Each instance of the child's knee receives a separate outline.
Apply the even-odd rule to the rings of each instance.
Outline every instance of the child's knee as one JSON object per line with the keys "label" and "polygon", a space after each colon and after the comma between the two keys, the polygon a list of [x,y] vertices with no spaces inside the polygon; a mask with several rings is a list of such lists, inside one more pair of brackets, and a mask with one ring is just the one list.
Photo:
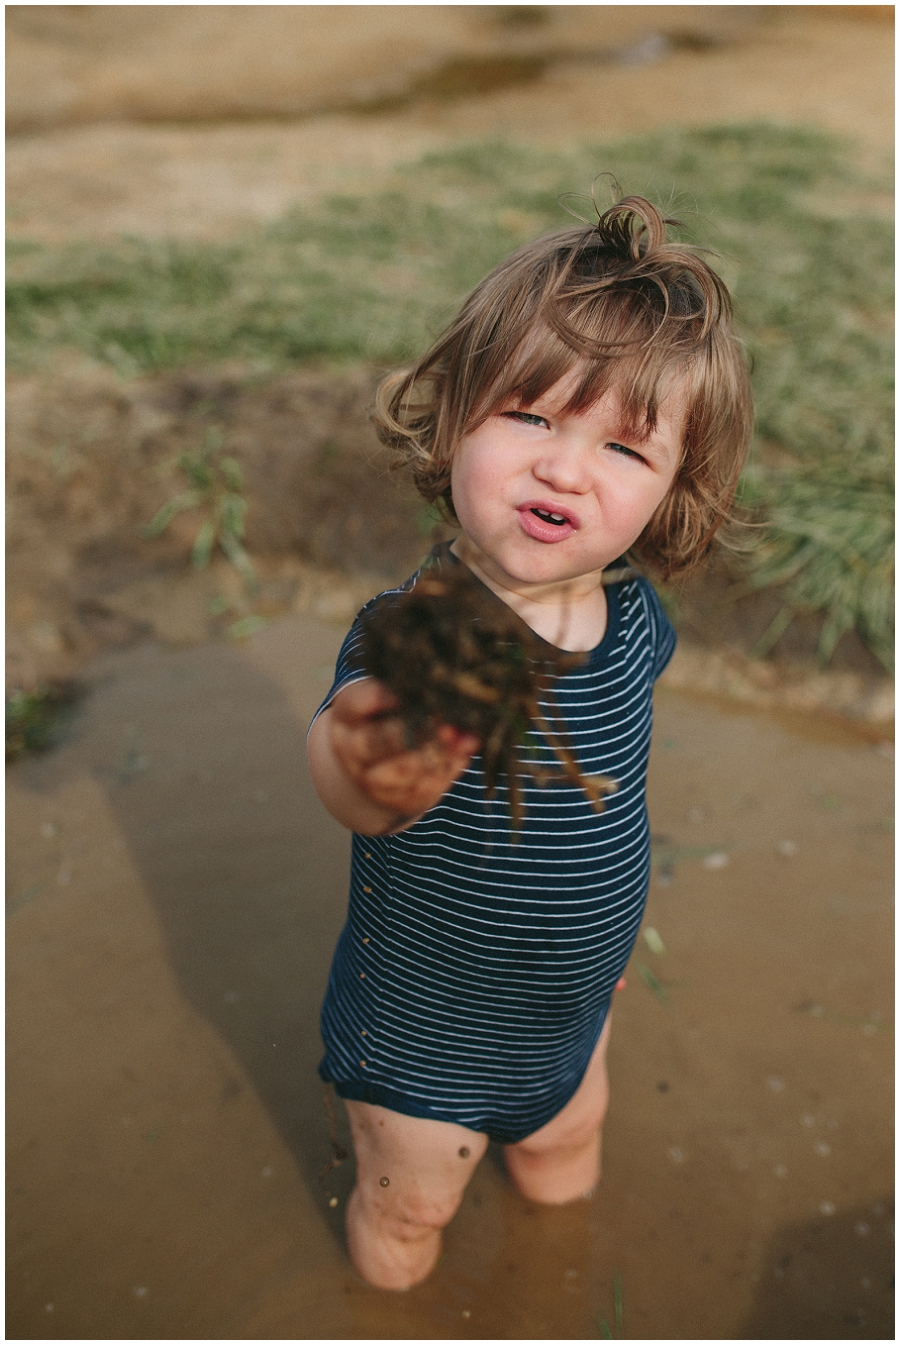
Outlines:
{"label": "child's knee", "polygon": [[404,1188],[400,1184],[392,1191],[369,1181],[360,1181],[355,1193],[365,1217],[378,1222],[395,1237],[402,1241],[414,1241],[447,1227],[461,1204],[463,1192],[438,1191],[429,1193],[416,1186]]}
{"label": "child's knee", "polygon": [[408,1116],[365,1103],[349,1102],[348,1107],[354,1138],[357,1166],[357,1201],[367,1221],[396,1225],[396,1236],[406,1239],[418,1235],[417,1230],[440,1230],[450,1222],[460,1205],[465,1188],[488,1144],[487,1137],[451,1123]]}

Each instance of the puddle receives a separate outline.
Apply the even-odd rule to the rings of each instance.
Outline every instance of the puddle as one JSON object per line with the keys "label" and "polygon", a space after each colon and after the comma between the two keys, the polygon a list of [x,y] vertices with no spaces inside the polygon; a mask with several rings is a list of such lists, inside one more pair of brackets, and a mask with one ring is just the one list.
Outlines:
{"label": "puddle", "polygon": [[[240,647],[227,643],[170,651],[146,646],[110,655],[87,671],[92,690],[67,741],[51,754],[20,761],[8,775],[11,910],[8,923],[9,1334],[18,1338],[595,1338],[876,1337],[890,1334],[891,1031],[890,834],[872,821],[891,812],[891,762],[857,739],[812,741],[772,718],[669,691],[659,696],[649,798],[658,854],[645,928],[617,1003],[610,1052],[612,1103],[604,1139],[604,1179],[596,1199],[558,1210],[531,1206],[509,1187],[493,1149],[478,1167],[432,1279],[407,1294],[380,1293],[359,1282],[344,1256],[342,1219],[353,1180],[352,1158],[324,1171],[335,1153],[318,1077],[318,1009],[346,898],[347,838],[315,801],[303,763],[303,733],[342,635],[340,627],[300,615],[273,623]],[[349,1149],[345,1115],[335,1108],[337,1145]]]}
{"label": "puddle", "polygon": [[[423,103],[445,104],[496,94],[511,88],[535,84],[554,68],[621,66],[640,67],[652,65],[679,51],[702,55],[729,45],[725,38],[709,32],[688,30],[663,34],[651,32],[630,43],[615,47],[551,48],[542,51],[494,52],[481,55],[455,55],[413,78],[397,90],[364,98],[348,97],[324,102],[291,115],[292,122],[328,115],[347,114],[365,116],[387,115]],[[190,124],[214,124],[220,122],[284,121],[286,114],[243,107],[233,110],[223,109],[210,115],[191,115]],[[164,116],[142,118],[162,124],[169,120]]]}

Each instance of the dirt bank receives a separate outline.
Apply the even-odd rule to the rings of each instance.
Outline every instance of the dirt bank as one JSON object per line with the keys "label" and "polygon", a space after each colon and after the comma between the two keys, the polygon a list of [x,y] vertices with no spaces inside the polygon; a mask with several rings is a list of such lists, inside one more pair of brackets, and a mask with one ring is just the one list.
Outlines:
{"label": "dirt bank", "polygon": [[[387,474],[366,416],[374,375],[365,369],[335,373],[307,371],[258,384],[244,371],[200,371],[125,382],[111,371],[79,369],[69,376],[11,378],[8,403],[9,682],[27,686],[46,676],[71,677],[99,650],[154,636],[170,643],[194,643],[218,636],[251,612],[262,620],[290,610],[319,610],[324,599],[338,619],[347,619],[361,602],[414,566],[430,538],[421,503]],[[190,484],[176,462],[180,454],[199,451],[211,433],[241,462],[250,504],[247,541],[262,588],[251,600],[225,558],[200,575],[192,572],[188,557],[203,511],[190,510],[152,541],[143,534],[158,509]]]}
{"label": "dirt bank", "polygon": [[[377,371],[307,370],[262,381],[248,378],[245,370],[207,370],[124,381],[110,371],[80,368],[68,375],[11,377],[8,402],[8,601],[7,686],[31,686],[43,679],[73,677],[96,652],[153,637],[175,647],[223,637],[248,619],[262,623],[292,611],[326,614],[345,625],[367,597],[408,575],[435,541],[449,535],[408,485],[389,473],[367,417]],[[819,622],[797,617],[764,661],[750,655],[780,607],[777,593],[747,595],[737,602],[725,562],[675,592],[683,645],[668,676],[675,685],[696,685],[759,705],[784,704],[844,714],[871,724],[878,737],[891,733],[892,689],[879,664],[852,632],[842,639],[827,672],[813,670]],[[199,449],[213,433],[241,464],[249,503],[247,542],[261,587],[252,597],[223,557],[199,574],[192,571],[188,555],[204,514],[196,509],[177,517],[163,535],[151,540],[142,534],[158,509],[189,484],[176,458]]]}

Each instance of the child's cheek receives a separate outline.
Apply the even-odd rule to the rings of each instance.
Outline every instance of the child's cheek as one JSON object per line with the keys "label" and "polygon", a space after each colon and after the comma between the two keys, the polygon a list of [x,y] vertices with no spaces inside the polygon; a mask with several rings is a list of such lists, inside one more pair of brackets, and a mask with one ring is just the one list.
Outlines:
{"label": "child's cheek", "polygon": [[483,513],[496,493],[496,482],[487,453],[479,450],[477,445],[471,445],[463,441],[458,450],[451,469],[451,487],[455,506],[461,523],[466,527],[466,519],[472,519]]}

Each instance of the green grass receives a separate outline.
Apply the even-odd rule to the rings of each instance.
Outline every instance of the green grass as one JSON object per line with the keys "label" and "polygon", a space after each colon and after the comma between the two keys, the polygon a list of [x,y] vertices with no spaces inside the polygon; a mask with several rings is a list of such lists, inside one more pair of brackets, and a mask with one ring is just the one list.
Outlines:
{"label": "green grass", "polygon": [[6,694],[6,762],[12,762],[27,753],[41,751],[53,746],[58,739],[72,713],[76,698],[76,692],[73,684],[43,683],[28,691],[17,689]]}
{"label": "green grass", "polygon": [[622,1282],[621,1274],[617,1271],[614,1278],[614,1305],[615,1335],[604,1317],[600,1318],[601,1338],[608,1339],[622,1338],[624,1331],[624,1312]]}
{"label": "green grass", "polygon": [[[820,658],[826,663],[843,631],[855,627],[887,667],[891,658],[892,494],[892,229],[887,215],[854,203],[890,189],[886,182],[864,180],[839,140],[799,128],[750,125],[662,133],[564,154],[484,142],[427,157],[394,173],[382,191],[329,197],[224,245],[129,238],[102,246],[77,241],[63,247],[13,241],[8,262],[8,356],[11,366],[35,368],[67,346],[115,366],[127,376],[239,357],[263,373],[308,360],[397,362],[418,353],[484,271],[521,242],[570,220],[559,205],[559,194],[588,189],[598,172],[613,172],[626,191],[646,193],[686,221],[687,236],[718,251],[720,269],[734,292],[739,321],[752,359],[758,407],[758,447],[742,493],[745,502],[768,526],[744,564],[749,586],[778,587],[785,606],[767,636],[771,645],[796,610],[824,613]],[[572,207],[591,217],[590,201],[568,198]]]}
{"label": "green grass", "polygon": [[253,568],[242,542],[245,530],[244,517],[249,504],[244,493],[243,475],[236,459],[221,454],[222,432],[211,428],[199,450],[179,454],[172,466],[178,470],[188,488],[164,504],[144,530],[144,535],[151,538],[161,535],[176,516],[185,512],[200,513],[201,519],[193,545],[191,558],[194,569],[203,570],[209,563],[215,549],[220,549],[243,579],[247,593],[257,593],[258,585]]}

